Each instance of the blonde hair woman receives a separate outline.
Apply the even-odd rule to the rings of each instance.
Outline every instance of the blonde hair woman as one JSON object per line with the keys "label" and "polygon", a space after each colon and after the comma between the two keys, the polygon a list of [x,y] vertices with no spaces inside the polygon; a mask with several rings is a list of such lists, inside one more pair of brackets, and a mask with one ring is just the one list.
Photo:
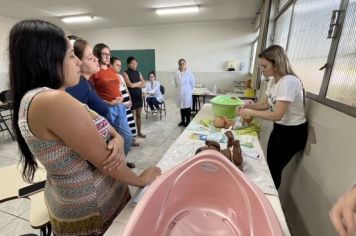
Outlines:
{"label": "blonde hair woman", "polygon": [[273,45],[263,51],[258,56],[258,64],[263,76],[270,78],[267,87],[266,94],[263,98],[260,103],[248,105],[236,112],[243,117],[252,116],[273,121],[274,125],[268,142],[267,153],[267,160],[275,185],[278,190],[281,182],[281,176],[283,169],[297,152],[303,149],[305,145],[307,137],[307,122],[304,110],[304,94],[303,86],[300,80],[292,69],[290,62],[283,48],[278,45]]}

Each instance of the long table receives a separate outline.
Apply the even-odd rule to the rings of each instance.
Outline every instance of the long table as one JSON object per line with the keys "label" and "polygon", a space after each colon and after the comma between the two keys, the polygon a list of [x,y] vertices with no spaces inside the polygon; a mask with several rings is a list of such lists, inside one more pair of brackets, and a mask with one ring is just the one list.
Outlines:
{"label": "long table", "polygon": [[[252,144],[253,148],[241,147],[244,159],[243,170],[246,176],[262,190],[271,204],[275,212],[285,236],[291,236],[287,226],[284,214],[282,210],[277,191],[273,183],[264,154],[258,139],[257,135],[239,135],[234,132],[235,138],[239,139],[241,144],[248,143]],[[157,165],[163,172],[193,157],[196,149],[204,145],[204,141],[193,138],[196,136],[203,135],[207,135],[207,137],[219,136],[217,130],[212,130],[211,127],[206,127],[200,124],[201,119],[211,119],[214,117],[211,104],[205,104],[189,125],[169,148]],[[128,222],[123,218],[127,217],[128,208],[133,208],[132,204],[128,203],[128,204],[123,211],[113,222]],[[115,231],[110,227],[108,231],[105,235],[114,235]],[[220,143],[221,147],[225,149],[226,144]]]}

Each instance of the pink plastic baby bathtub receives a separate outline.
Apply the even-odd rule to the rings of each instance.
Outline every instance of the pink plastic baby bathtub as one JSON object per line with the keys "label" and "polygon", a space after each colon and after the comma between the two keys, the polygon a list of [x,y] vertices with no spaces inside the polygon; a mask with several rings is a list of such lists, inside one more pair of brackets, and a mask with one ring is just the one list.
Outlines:
{"label": "pink plastic baby bathtub", "polygon": [[282,232],[277,218],[269,202],[262,192],[244,176],[244,174],[221,154],[211,149],[200,153],[191,159],[162,174],[149,188],[135,208],[123,232],[123,236],[250,236],[282,236]]}

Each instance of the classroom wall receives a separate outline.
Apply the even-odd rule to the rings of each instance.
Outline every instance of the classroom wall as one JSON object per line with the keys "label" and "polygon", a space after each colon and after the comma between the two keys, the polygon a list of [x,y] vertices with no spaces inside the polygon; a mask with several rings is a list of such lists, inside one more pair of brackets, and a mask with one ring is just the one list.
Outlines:
{"label": "classroom wall", "polygon": [[[232,90],[233,80],[243,80],[247,78],[250,63],[251,49],[251,42],[257,37],[250,20],[227,20],[223,21],[206,22],[183,24],[159,25],[153,26],[109,29],[77,31],[73,33],[88,40],[93,46],[97,43],[102,42],[106,43],[112,49],[155,49],[157,77],[166,88],[166,96],[171,97],[175,97],[175,90],[172,82],[174,73],[178,66],[177,63],[179,58],[186,58],[188,67],[194,72],[197,82],[203,82],[205,87],[212,89],[215,83],[222,90]],[[245,67],[243,72],[225,72],[225,61],[234,59],[244,63]]]}
{"label": "classroom wall", "polygon": [[[19,20],[17,19],[6,17],[0,16],[0,92],[9,88],[8,71],[8,47],[9,33],[11,29]],[[71,31],[67,30],[68,29],[63,29],[66,35],[68,35],[72,34]]]}
{"label": "classroom wall", "polygon": [[[315,236],[313,235],[334,236],[335,232],[328,217],[329,210],[341,194],[349,189],[351,185],[355,183],[356,179],[356,147],[355,143],[356,137],[356,118],[350,116],[312,100],[307,99],[306,104],[306,112],[309,123],[309,134],[308,143],[304,153],[298,155],[289,163],[284,172],[282,184],[279,190],[280,198],[292,235]],[[272,122],[262,121],[261,143],[266,154],[267,141],[272,127]],[[261,92],[265,90],[266,82],[263,82]]]}
{"label": "classroom wall", "polygon": [[8,89],[9,85],[8,84],[8,38],[11,27],[18,21],[16,20],[11,18],[5,17],[0,16],[0,91],[2,91],[6,89]]}

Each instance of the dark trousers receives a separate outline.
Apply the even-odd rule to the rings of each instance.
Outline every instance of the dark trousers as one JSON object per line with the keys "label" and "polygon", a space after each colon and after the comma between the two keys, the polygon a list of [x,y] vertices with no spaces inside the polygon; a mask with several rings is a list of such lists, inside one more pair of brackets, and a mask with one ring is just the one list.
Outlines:
{"label": "dark trousers", "polygon": [[281,182],[281,178],[282,172],[284,168],[289,162],[296,153],[304,149],[307,140],[308,132],[308,123],[306,122],[296,126],[287,126],[274,123],[273,129],[269,138],[267,150],[267,162],[275,185],[278,190]]}
{"label": "dark trousers", "polygon": [[180,109],[181,118],[181,122],[187,124],[191,123],[190,122],[191,112],[191,108],[183,108],[185,109]]}
{"label": "dark trousers", "polygon": [[159,103],[156,97],[147,97],[146,99],[147,103],[151,110],[152,110],[156,109],[154,108],[159,109]]}

